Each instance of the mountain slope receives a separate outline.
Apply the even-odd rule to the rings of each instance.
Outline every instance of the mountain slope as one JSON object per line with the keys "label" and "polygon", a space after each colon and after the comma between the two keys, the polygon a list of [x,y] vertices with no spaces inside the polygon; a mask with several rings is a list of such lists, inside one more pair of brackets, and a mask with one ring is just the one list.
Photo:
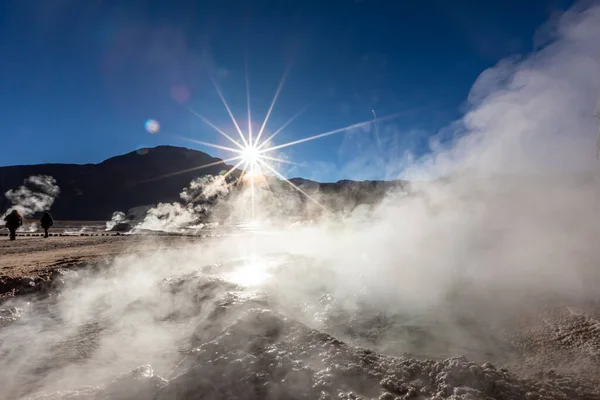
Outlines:
{"label": "mountain slope", "polygon": [[[133,152],[110,158],[98,164],[47,164],[0,167],[0,192],[4,193],[23,184],[24,179],[32,175],[49,175],[55,178],[60,189],[60,193],[52,207],[52,213],[57,219],[84,220],[107,220],[115,210],[125,210],[140,205],[179,200],[179,192],[193,179],[202,175],[217,175],[221,171],[232,167],[223,163],[200,169],[196,167],[222,161],[202,152],[179,147],[167,146],[159,146],[145,151]],[[0,201],[0,210],[4,210],[11,205],[3,195]],[[174,174],[181,171],[187,172]]]}
{"label": "mountain slope", "polygon": [[[47,164],[0,167],[0,193],[19,187],[27,177],[34,175],[49,175],[55,178],[60,192],[51,209],[54,218],[62,220],[109,220],[114,211],[125,211],[138,206],[154,204],[161,202],[172,202],[180,200],[179,193],[195,178],[206,175],[217,175],[222,171],[232,168],[219,159],[202,152],[181,147],[159,146],[142,152],[133,152],[110,158],[98,164]],[[333,183],[321,183],[294,177],[291,181],[305,192],[315,195],[329,208],[336,210],[352,208],[359,204],[372,204],[381,200],[387,191],[393,188],[404,187],[405,181],[367,181],[359,182],[346,180]],[[306,208],[307,199],[290,186],[274,178],[268,178],[267,190],[289,208]],[[0,201],[0,211],[4,211],[12,204],[2,195]],[[230,176],[232,180],[239,178],[240,171],[236,170]],[[203,168],[197,168],[208,164],[216,164]]]}

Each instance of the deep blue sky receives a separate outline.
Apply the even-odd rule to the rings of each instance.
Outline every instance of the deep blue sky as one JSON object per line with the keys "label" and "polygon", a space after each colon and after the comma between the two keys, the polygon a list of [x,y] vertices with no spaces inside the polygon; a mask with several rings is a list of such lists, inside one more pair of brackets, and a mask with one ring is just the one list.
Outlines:
{"label": "deep blue sky", "polygon": [[[216,132],[194,116],[173,98],[189,93],[186,103],[235,136],[235,131],[209,80],[209,73],[216,76],[241,125],[245,126],[245,95],[244,58],[247,53],[253,114],[260,124],[286,65],[291,69],[267,129],[274,130],[310,101],[312,106],[275,140],[278,144],[372,118],[372,108],[379,116],[402,111],[392,128],[379,124],[384,158],[407,150],[418,154],[427,150],[427,138],[460,116],[471,85],[482,71],[508,56],[530,52],[535,45],[536,30],[572,2],[564,0],[449,0],[366,0],[192,1],[6,0],[0,3],[0,113],[1,165],[59,162],[64,163],[92,163],[145,146],[171,144],[196,148],[224,158],[228,154],[177,139],[174,135],[227,144]],[[293,147],[285,155],[310,167],[292,171],[288,174],[337,180],[336,171],[374,142],[374,130],[352,135],[343,133]],[[161,122],[161,132],[152,136],[143,129],[148,117]],[[328,166],[317,173],[310,166]],[[393,142],[385,135],[395,135]]]}

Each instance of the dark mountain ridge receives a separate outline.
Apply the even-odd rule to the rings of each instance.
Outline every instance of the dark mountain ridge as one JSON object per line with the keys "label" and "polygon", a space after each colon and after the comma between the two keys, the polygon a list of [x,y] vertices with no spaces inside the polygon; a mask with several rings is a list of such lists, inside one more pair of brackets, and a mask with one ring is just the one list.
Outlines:
{"label": "dark mountain ridge", "polygon": [[[0,167],[0,190],[3,194],[7,191],[19,187],[27,177],[34,175],[48,175],[54,177],[61,191],[51,208],[56,218],[66,220],[104,220],[110,217],[115,210],[132,208],[139,205],[179,200],[179,192],[193,179],[202,175],[217,175],[223,170],[232,168],[221,160],[202,152],[171,146],[159,146],[154,148],[135,151],[108,159],[98,164],[43,164]],[[3,195],[0,199],[0,210],[6,210],[11,204]],[[197,167],[208,164],[214,164],[201,169]]]}
{"label": "dark mountain ridge", "polygon": [[[25,179],[33,175],[48,175],[53,177],[60,188],[60,193],[51,208],[54,218],[65,220],[109,220],[114,211],[120,210],[125,211],[135,207],[163,202],[180,201],[179,193],[194,179],[206,175],[215,176],[232,167],[221,160],[200,151],[174,146],[159,146],[154,148],[139,150],[107,159],[97,164],[48,164],[12,166],[0,167],[0,193],[5,193],[22,185]],[[292,182],[306,191],[340,197],[352,197],[354,202],[364,202],[371,203],[381,198],[386,190],[402,185],[402,181],[369,181],[359,182],[346,180],[333,183],[321,183],[293,177]],[[281,185],[283,191],[293,191],[291,187],[272,178],[268,186]],[[0,210],[4,211],[12,205],[4,195],[0,197]],[[231,181],[237,179],[242,171],[236,170],[230,176]]]}

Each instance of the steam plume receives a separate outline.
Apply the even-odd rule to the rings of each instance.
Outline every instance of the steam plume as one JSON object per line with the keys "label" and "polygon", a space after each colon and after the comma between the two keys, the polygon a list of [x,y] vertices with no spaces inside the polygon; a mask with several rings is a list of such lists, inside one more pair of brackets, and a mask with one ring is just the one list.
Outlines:
{"label": "steam plume", "polygon": [[596,5],[586,8],[577,4],[555,24],[554,41],[539,51],[526,56],[502,61],[495,67],[483,72],[474,84],[468,99],[470,108],[464,118],[441,132],[434,144],[434,152],[406,170],[405,177],[413,179],[444,176],[458,169],[477,170],[481,173],[549,173],[583,171],[596,167],[595,141],[598,123],[592,117],[600,89],[600,81],[596,78],[600,72],[600,54],[596,46],[600,37],[600,8]]}
{"label": "steam plume", "polygon": [[173,203],[160,203],[156,207],[149,209],[143,221],[136,226],[136,230],[158,230],[168,232],[179,232],[183,228],[195,223],[198,224],[207,214],[211,205],[219,199],[227,195],[229,191],[226,180],[220,176],[215,177],[208,175],[194,180],[179,194],[184,203],[175,202]]}
{"label": "steam plume", "polygon": [[111,220],[106,222],[106,230],[109,231],[115,227],[117,225],[126,221],[126,217],[125,213],[119,211],[115,211],[112,216]]}
{"label": "steam plume", "polygon": [[5,196],[12,204],[11,208],[7,211],[9,212],[13,209],[17,209],[24,217],[29,217],[38,212],[49,210],[55,199],[60,192],[60,188],[56,185],[56,181],[52,176],[39,175],[35,176],[31,176],[24,180],[24,184],[17,189],[6,191]]}

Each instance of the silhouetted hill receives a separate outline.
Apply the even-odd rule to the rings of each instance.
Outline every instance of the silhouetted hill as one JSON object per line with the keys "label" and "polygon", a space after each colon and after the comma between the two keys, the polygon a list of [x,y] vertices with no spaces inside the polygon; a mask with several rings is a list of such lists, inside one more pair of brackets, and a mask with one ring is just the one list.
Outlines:
{"label": "silhouetted hill", "polygon": [[[179,193],[194,178],[204,175],[217,175],[222,170],[232,168],[219,159],[202,152],[179,147],[167,146],[160,146],[142,151],[135,151],[108,159],[98,164],[46,164],[0,167],[0,191],[3,195],[7,190],[19,187],[28,176],[41,174],[55,177],[61,192],[52,207],[52,213],[55,218],[66,220],[109,220],[114,210],[126,210],[136,206],[161,202],[170,202],[179,200]],[[4,210],[11,205],[5,197],[1,196],[0,209]],[[202,169],[196,167],[207,164],[216,164]]]}
{"label": "silhouetted hill", "polygon": [[[108,220],[114,211],[124,211],[139,206],[167,202],[180,201],[179,193],[195,178],[206,175],[218,175],[221,171],[231,168],[220,160],[202,152],[185,148],[169,146],[160,146],[142,151],[136,151],[110,158],[98,164],[47,164],[0,167],[0,193],[19,187],[27,177],[34,175],[49,175],[55,178],[61,192],[52,207],[52,214],[56,219],[67,220]],[[294,178],[289,180],[307,193],[318,195],[319,199],[332,209],[352,208],[359,204],[372,204],[382,199],[389,189],[405,186],[403,181],[366,181],[360,182],[345,180],[333,183],[321,183],[300,178]],[[268,185],[270,191],[278,196],[282,204],[294,208],[306,208],[306,199],[287,184],[271,178]],[[11,205],[3,195],[0,199],[0,210],[5,210]],[[236,171],[230,175],[230,179],[238,179],[240,171]],[[197,167],[209,164],[204,168]]]}

